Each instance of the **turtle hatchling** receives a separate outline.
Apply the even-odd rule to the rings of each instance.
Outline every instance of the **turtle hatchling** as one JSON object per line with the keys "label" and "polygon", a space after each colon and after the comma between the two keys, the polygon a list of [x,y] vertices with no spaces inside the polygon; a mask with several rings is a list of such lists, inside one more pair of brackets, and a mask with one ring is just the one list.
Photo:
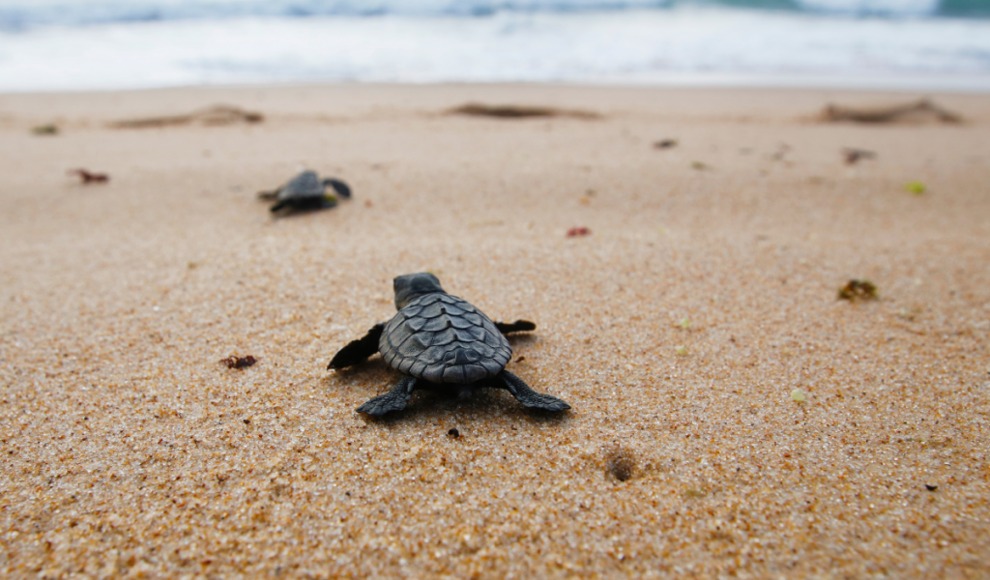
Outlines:
{"label": "turtle hatchling", "polygon": [[333,207],[337,204],[337,196],[326,193],[326,187],[331,187],[341,198],[351,198],[351,191],[347,184],[334,178],[325,178],[321,180],[315,171],[307,170],[300,173],[289,181],[273,191],[264,191],[259,193],[260,199],[276,201],[269,210],[274,213],[284,209],[292,211],[300,211],[322,209]]}
{"label": "turtle hatchling", "polygon": [[571,408],[564,400],[548,395],[535,392],[518,377],[504,368],[513,354],[504,334],[535,329],[533,322],[520,320],[513,323],[496,323],[470,303],[443,290],[437,277],[429,273],[402,275],[394,279],[395,303],[398,312],[389,322],[376,324],[363,338],[353,341],[340,350],[328,365],[328,369],[341,369],[360,363],[377,352],[381,353],[386,363],[404,375],[391,391],[367,401],[356,412],[377,416],[405,408],[415,388],[445,387],[456,391],[459,398],[469,399],[478,387],[505,388],[526,407],[554,411],[563,411]]}

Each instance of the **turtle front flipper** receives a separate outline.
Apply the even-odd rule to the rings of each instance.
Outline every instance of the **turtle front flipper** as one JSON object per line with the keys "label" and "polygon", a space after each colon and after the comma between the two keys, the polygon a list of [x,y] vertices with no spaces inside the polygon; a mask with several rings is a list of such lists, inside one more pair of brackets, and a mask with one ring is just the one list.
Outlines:
{"label": "turtle front flipper", "polygon": [[378,352],[380,338],[385,327],[385,323],[378,323],[368,331],[366,335],[360,339],[354,340],[338,351],[328,365],[326,369],[337,369],[349,367],[362,362],[374,354]]}
{"label": "turtle front flipper", "polygon": [[332,187],[336,193],[342,197],[347,198],[351,198],[351,191],[348,185],[342,181],[332,178],[325,178],[322,182],[325,187],[328,186]]}
{"label": "turtle front flipper", "polygon": [[538,393],[532,390],[527,384],[514,374],[504,369],[496,378],[496,380],[501,380],[509,392],[521,403],[526,407],[541,409],[549,411],[562,411],[572,408],[564,401],[550,395]]}
{"label": "turtle front flipper", "polygon": [[512,323],[495,322],[494,323],[498,330],[504,335],[511,333],[535,330],[536,326],[535,323],[524,320],[518,320]]}
{"label": "turtle front flipper", "polygon": [[291,200],[283,199],[274,204],[270,209],[270,213],[275,213],[284,208],[292,205]]}
{"label": "turtle front flipper", "polygon": [[336,206],[337,202],[336,198],[330,195],[315,197],[287,197],[280,200],[270,208],[271,213],[276,213],[285,208],[290,208],[290,212],[303,212],[324,209],[328,209]]}
{"label": "turtle front flipper", "polygon": [[417,380],[415,377],[407,375],[403,377],[397,385],[390,391],[384,394],[374,398],[361,405],[356,411],[362,413],[374,416],[380,416],[388,412],[401,410],[405,408],[415,387]]}

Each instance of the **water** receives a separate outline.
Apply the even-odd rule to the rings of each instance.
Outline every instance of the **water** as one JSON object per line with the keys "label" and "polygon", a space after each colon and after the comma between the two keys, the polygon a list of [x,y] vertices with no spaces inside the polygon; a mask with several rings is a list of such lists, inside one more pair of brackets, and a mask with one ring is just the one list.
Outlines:
{"label": "water", "polygon": [[634,84],[831,85],[879,88],[990,90],[990,0],[515,0],[0,0],[0,91],[97,90],[193,85],[286,82],[553,82]]}

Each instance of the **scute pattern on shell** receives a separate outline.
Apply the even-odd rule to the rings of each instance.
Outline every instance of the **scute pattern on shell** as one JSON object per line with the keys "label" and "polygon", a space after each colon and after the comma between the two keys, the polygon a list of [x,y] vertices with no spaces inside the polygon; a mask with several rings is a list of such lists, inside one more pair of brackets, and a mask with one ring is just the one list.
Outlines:
{"label": "scute pattern on shell", "polygon": [[468,384],[498,374],[510,360],[512,352],[507,340],[488,317],[463,299],[446,294],[437,293],[421,296],[411,301],[388,322],[379,342],[379,349],[387,364],[400,371],[435,383]]}
{"label": "scute pattern on shell", "polygon": [[292,198],[299,198],[322,197],[326,189],[315,171],[304,171],[285,184],[279,191],[278,200],[284,200]]}

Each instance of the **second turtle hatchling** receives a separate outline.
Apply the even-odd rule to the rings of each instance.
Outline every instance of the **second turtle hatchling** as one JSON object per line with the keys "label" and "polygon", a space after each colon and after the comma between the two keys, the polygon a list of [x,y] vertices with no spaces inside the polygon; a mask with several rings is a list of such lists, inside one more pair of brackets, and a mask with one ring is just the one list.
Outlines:
{"label": "second turtle hatchling", "polygon": [[[276,201],[269,210],[274,213],[281,210],[298,211],[304,211],[334,207],[337,203],[337,196],[344,198],[351,198],[351,191],[347,184],[337,179],[331,178],[320,179],[315,171],[307,170],[300,173],[283,185],[272,191],[264,191],[259,193],[260,199]],[[337,195],[329,194],[325,191],[328,186],[332,188]]]}
{"label": "second turtle hatchling", "polygon": [[518,377],[504,368],[511,358],[512,352],[504,334],[535,329],[533,322],[496,323],[468,302],[444,291],[436,277],[428,273],[402,275],[394,279],[395,303],[398,312],[389,322],[376,324],[363,338],[353,341],[340,350],[328,365],[328,369],[339,369],[355,365],[379,351],[388,365],[404,374],[393,390],[368,401],[358,408],[358,412],[376,416],[405,408],[415,388],[437,386],[455,390],[460,398],[470,398],[478,387],[505,388],[526,407],[554,411],[563,411],[571,408],[566,402],[550,395],[535,392]]}

